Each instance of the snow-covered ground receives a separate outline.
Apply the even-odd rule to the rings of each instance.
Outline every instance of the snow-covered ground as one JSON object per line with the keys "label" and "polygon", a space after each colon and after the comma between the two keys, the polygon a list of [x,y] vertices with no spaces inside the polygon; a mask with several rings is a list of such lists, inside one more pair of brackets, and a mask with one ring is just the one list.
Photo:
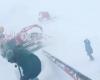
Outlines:
{"label": "snow-covered ground", "polygon": [[19,80],[19,76],[18,71],[14,66],[15,65],[11,64],[5,60],[5,59],[0,56],[0,79],[3,80]]}
{"label": "snow-covered ground", "polygon": [[[4,0],[2,1],[0,0],[0,24],[3,25],[4,25],[6,31],[4,32],[6,33],[18,32],[25,26],[27,26],[31,24],[37,23],[43,26],[44,31],[44,35],[45,34],[49,36],[45,43],[47,47],[45,47],[45,51],[46,50],[67,64],[73,67],[82,73],[94,80],[99,80],[100,78],[100,62],[99,64],[100,56],[100,48],[99,50],[100,42],[100,33],[99,29],[100,23],[99,25],[100,19],[100,13],[99,9],[100,5],[99,6],[100,1],[98,0],[83,0],[85,1],[77,0],[34,0],[10,0],[8,1]],[[95,59],[94,61],[90,61],[84,49],[84,45],[83,41],[87,38],[91,41],[94,52],[93,55]],[[41,11],[47,11],[49,12],[51,16],[55,17],[56,18],[50,21],[39,22],[38,19],[38,13]],[[50,63],[50,67],[52,67],[50,70],[50,71],[54,71],[55,66],[53,66],[53,63]],[[60,78],[55,78],[54,80],[66,80],[66,79],[62,77]],[[54,76],[56,75],[52,75],[51,80],[53,80]],[[58,75],[62,75],[64,73],[60,74],[62,73],[58,74]],[[15,79],[8,79],[11,80],[17,80]],[[7,74],[7,76],[5,75],[7,78],[8,76]],[[1,79],[3,80],[5,80],[6,79]],[[46,62],[49,63],[49,62],[50,61]],[[2,69],[0,69],[0,70],[4,70]],[[49,74],[47,74],[48,75],[49,77]]]}

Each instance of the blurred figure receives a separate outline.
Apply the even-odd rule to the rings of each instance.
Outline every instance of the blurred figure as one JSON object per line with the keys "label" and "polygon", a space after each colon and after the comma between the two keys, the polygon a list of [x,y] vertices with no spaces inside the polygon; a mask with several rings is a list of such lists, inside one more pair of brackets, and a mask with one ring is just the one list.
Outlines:
{"label": "blurred figure", "polygon": [[33,55],[35,54],[29,51],[21,45],[16,45],[18,46],[12,45],[9,44],[11,43],[7,44],[5,44],[7,45],[2,48],[7,50],[4,50],[3,54],[6,54],[2,56],[8,60],[8,62],[12,63],[16,63],[17,65],[17,66],[15,65],[16,68],[18,66],[18,67],[20,74],[21,79],[19,80],[40,80],[37,78],[41,71],[41,62],[39,58],[35,55]]}
{"label": "blurred figure", "polygon": [[0,26],[0,43],[1,45],[5,36],[4,33],[4,27],[2,26]]}
{"label": "blurred figure", "polygon": [[[41,62],[39,58],[33,53],[28,50],[24,47],[23,46],[21,43],[24,41],[19,39],[18,40],[18,36],[17,38],[19,43],[17,43],[17,41],[15,37],[13,38],[10,40],[9,40],[0,46],[0,48],[2,52],[2,54],[1,54],[4,59],[5,57],[8,61],[8,62],[12,63],[16,63],[15,67],[19,66],[18,67],[20,73],[21,79],[19,80],[39,80],[38,75],[40,74],[41,70]],[[0,32],[2,35],[4,31],[3,27],[0,27]],[[4,42],[3,39],[2,41]],[[1,41],[1,37],[0,39]]]}
{"label": "blurred figure", "polygon": [[86,50],[88,57],[89,55],[90,60],[94,60],[94,58],[92,54],[93,54],[93,50],[91,46],[91,43],[89,39],[85,39],[84,42],[85,46],[85,50]]}
{"label": "blurred figure", "polygon": [[18,46],[16,46],[13,50],[13,52],[9,52],[7,55],[7,58],[8,62],[15,63],[20,67],[21,67],[21,68],[23,72],[23,76],[21,73],[21,80],[32,80],[30,79],[34,80],[38,80],[38,78],[37,78],[41,71],[41,62],[39,58],[35,55],[20,45]]}

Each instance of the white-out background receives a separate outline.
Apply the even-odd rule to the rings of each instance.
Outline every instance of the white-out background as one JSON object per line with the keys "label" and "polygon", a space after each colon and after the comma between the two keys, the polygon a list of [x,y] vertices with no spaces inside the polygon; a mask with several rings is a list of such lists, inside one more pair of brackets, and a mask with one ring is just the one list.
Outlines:
{"label": "white-out background", "polygon": [[[100,22],[99,24],[100,20],[100,1],[98,0],[55,0],[0,0],[0,25],[3,25],[5,28],[5,33],[11,33],[15,32],[16,33],[20,31],[24,26],[27,26],[31,24],[37,23],[43,27],[44,31],[44,33],[50,36],[46,44],[47,44],[47,47],[45,49],[53,55],[57,57],[63,61],[86,75],[87,75],[93,79],[94,80],[99,80],[100,78],[100,65],[99,61],[100,55],[100,48],[99,50],[100,42]],[[94,61],[90,61],[88,58],[84,49],[84,44],[83,42],[85,38],[89,38],[92,44],[93,49],[94,51],[93,55],[95,59]],[[55,19],[47,22],[39,22],[38,19],[38,13],[42,11],[47,11],[51,14],[50,15],[55,17]],[[1,70],[0,73],[1,75]]]}

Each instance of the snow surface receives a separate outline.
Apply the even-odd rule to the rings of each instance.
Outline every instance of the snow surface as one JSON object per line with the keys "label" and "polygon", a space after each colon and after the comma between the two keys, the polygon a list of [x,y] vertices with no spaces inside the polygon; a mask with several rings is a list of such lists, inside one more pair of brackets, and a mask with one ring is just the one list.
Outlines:
{"label": "snow surface", "polygon": [[15,65],[8,63],[10,62],[6,62],[8,61],[6,60],[0,56],[0,80],[19,80],[19,76],[18,71],[14,66]]}
{"label": "snow surface", "polygon": [[[0,21],[1,25],[4,25],[6,31],[4,32],[10,33],[14,32],[16,33],[20,31],[24,26],[27,26],[31,24],[37,23],[43,26],[44,32],[45,34],[51,36],[46,39],[45,44],[48,46],[44,48],[46,50],[58,58],[76,69],[87,76],[94,80],[100,80],[100,48],[99,50],[100,42],[100,33],[99,29],[100,23],[100,9],[99,11],[100,4],[99,6],[100,1],[98,0],[74,0],[31,0],[7,0],[9,1],[4,0],[2,1],[0,0]],[[89,38],[92,44],[93,49],[94,51],[93,55],[95,59],[94,61],[90,61],[84,49],[84,44],[83,42],[85,38]],[[38,19],[38,13],[41,11],[48,11],[51,15],[52,16],[56,17],[56,18],[50,21],[39,22]],[[53,75],[48,78],[51,78],[55,80],[60,80],[60,78],[58,79],[55,78],[54,75]],[[55,70],[55,68],[51,63],[49,65],[54,68],[51,68],[50,71]],[[4,76],[6,75],[7,80],[17,80],[15,79],[8,79],[7,77],[11,76],[5,74]],[[5,68],[2,67],[2,69],[0,69],[0,72],[4,69],[5,72]],[[67,80],[65,78],[61,77],[61,80]],[[3,77],[0,75],[1,80],[6,80],[1,78]],[[58,74],[58,75],[62,75],[63,73],[62,74]],[[49,76],[49,72],[47,75]],[[48,64],[49,62],[49,61],[47,62]],[[0,73],[1,74],[3,75],[4,74]],[[1,63],[1,59],[0,61]]]}

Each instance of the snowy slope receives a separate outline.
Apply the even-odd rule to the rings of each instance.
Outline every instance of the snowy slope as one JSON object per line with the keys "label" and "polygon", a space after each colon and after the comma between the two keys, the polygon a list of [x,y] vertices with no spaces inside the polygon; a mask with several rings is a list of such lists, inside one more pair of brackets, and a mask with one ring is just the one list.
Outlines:
{"label": "snowy slope", "polygon": [[[100,19],[100,13],[99,9],[100,5],[99,6],[100,1],[98,0],[83,0],[85,1],[77,0],[67,0],[69,1],[63,0],[25,0],[11,0],[7,1],[3,0],[2,2],[1,0],[0,11],[0,23],[5,26],[6,30],[6,32],[12,33],[13,31],[18,32],[19,32],[22,27],[35,23],[38,23],[43,26],[44,30],[44,33],[50,36],[46,41],[45,43],[47,46],[45,49],[53,55],[60,59],[71,66],[72,66],[79,71],[88,76],[94,80],[99,80],[100,78],[100,62],[99,64],[100,58],[100,48],[99,50],[100,42],[100,33],[99,29],[100,23],[99,25]],[[91,40],[92,46],[94,50],[93,57],[94,55],[95,60],[91,62],[85,52],[84,47],[83,41],[85,38],[89,38]],[[56,19],[50,21],[44,22],[42,22],[42,23],[38,21],[38,13],[41,11],[49,11],[52,16],[56,16]]]}

